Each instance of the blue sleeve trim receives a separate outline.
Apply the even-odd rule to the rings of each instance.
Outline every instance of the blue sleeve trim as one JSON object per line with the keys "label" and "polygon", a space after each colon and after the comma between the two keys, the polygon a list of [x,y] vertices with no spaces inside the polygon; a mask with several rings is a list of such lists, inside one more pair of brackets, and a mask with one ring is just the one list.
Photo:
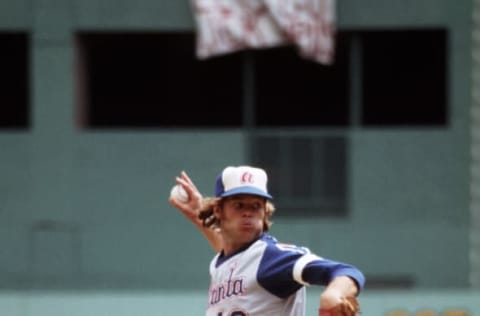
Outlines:
{"label": "blue sleeve trim", "polygon": [[257,274],[257,280],[260,285],[269,292],[274,295],[281,298],[285,298],[294,293],[303,286],[303,285],[296,282],[293,277],[293,269],[297,260],[305,254],[305,249],[293,246],[287,246],[290,248],[282,248],[274,244],[269,244],[264,252]]}

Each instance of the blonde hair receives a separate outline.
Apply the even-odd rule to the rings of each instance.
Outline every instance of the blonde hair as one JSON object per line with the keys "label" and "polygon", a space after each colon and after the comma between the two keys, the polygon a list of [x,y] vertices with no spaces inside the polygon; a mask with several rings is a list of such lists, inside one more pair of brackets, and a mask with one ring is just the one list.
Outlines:
{"label": "blonde hair", "polygon": [[[224,199],[220,198],[209,197],[205,197],[202,202],[202,206],[199,211],[198,217],[202,222],[203,226],[216,230],[220,229],[220,220],[214,216],[214,207],[218,206],[221,207],[223,206]],[[273,204],[270,200],[266,200],[266,209],[265,216],[263,224],[263,231],[268,231],[272,224],[273,224],[270,219],[275,211],[275,208]]]}

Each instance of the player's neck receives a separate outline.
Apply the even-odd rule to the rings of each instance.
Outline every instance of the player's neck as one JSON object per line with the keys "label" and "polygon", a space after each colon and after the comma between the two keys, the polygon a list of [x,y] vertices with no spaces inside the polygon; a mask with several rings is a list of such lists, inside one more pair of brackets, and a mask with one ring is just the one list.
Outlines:
{"label": "player's neck", "polygon": [[259,234],[259,235],[252,239],[248,241],[243,241],[241,242],[227,238],[223,238],[223,255],[225,256],[229,256],[238,252],[242,251],[246,249],[252,244],[260,238],[261,234]]}
{"label": "player's neck", "polygon": [[246,248],[251,244],[249,243],[236,244],[224,243],[223,251],[223,255],[225,256],[229,256],[243,250],[244,249]]}

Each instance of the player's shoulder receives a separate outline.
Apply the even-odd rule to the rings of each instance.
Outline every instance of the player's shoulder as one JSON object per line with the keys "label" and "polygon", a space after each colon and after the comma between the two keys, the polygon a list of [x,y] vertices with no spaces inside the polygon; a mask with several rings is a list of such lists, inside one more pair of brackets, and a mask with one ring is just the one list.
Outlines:
{"label": "player's shoulder", "polygon": [[310,250],[306,247],[300,246],[293,244],[289,243],[279,242],[276,238],[271,235],[267,234],[263,234],[261,238],[262,242],[266,244],[267,251],[269,252],[286,253],[305,254],[310,253]]}

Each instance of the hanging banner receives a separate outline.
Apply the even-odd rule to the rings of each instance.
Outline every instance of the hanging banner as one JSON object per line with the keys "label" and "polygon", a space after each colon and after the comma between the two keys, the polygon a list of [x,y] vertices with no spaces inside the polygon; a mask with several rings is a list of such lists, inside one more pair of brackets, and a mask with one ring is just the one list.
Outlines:
{"label": "hanging banner", "polygon": [[335,34],[335,5],[334,0],[191,0],[197,29],[197,43],[196,51],[197,57],[201,59],[248,49],[266,48],[283,45],[296,45],[301,56],[324,64],[329,64],[333,63]]}

